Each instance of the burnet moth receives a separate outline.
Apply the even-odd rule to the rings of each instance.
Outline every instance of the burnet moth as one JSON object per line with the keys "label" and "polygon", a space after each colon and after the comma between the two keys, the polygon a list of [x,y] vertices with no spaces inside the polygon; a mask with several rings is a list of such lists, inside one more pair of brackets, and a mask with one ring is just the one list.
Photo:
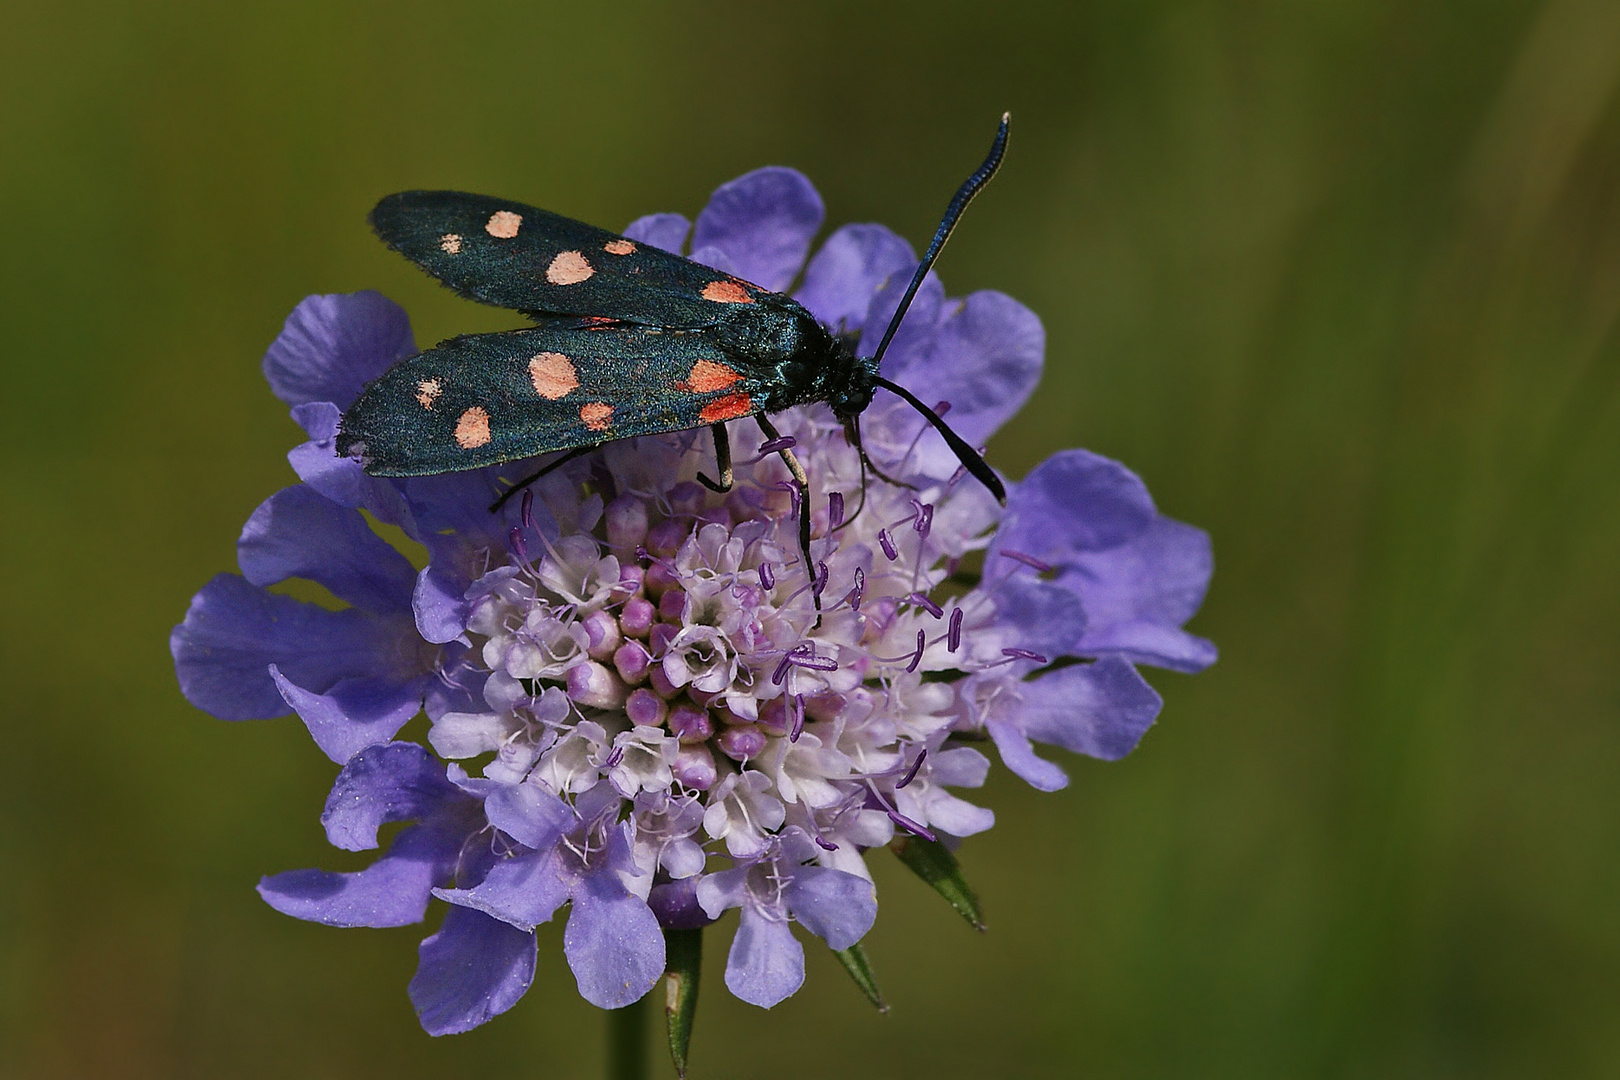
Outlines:
{"label": "burnet moth", "polygon": [[[457,337],[395,364],[369,385],[340,421],[337,452],[360,458],[371,476],[416,476],[460,471],[552,452],[567,452],[499,496],[490,510],[552,469],[610,440],[710,426],[719,478],[698,477],[711,491],[729,491],[733,479],[726,422],[752,416],[765,436],[763,448],[781,455],[799,491],[799,546],[812,581],[808,478],[792,452],[793,438],[780,435],[766,415],[814,401],[828,404],[854,447],[860,448],[858,419],[880,387],[904,398],[940,433],[967,470],[1004,503],[1005,489],[981,456],[911,392],[879,375],[880,362],[920,286],[969,202],[998,169],[1008,141],[1010,116],[1004,114],[987,158],[955,193],[874,354],[863,358],[792,298],[625,237],[524,204],[456,191],[410,191],[387,196],[369,218],[382,241],[467,298],[522,312],[537,324],[532,328]],[[863,469],[877,470],[860,451]]]}

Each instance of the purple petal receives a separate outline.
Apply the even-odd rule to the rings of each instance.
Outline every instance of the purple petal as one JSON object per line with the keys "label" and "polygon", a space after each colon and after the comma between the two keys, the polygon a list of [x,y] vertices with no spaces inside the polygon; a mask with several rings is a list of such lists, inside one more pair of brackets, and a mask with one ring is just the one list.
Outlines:
{"label": "purple petal", "polygon": [[[971,294],[938,325],[928,360],[906,371],[901,381],[926,402],[949,401],[952,407],[948,419],[954,431],[974,446],[983,445],[1029,399],[1040,377],[1045,345],[1044,328],[1036,315],[1014,299],[998,292],[982,291]],[[950,470],[955,470],[956,457],[938,435],[928,435],[918,450],[939,459],[933,466],[925,466],[923,471],[937,475],[948,460]]]}
{"label": "purple petal", "polygon": [[1109,655],[1093,663],[1060,669],[1023,683],[1023,705],[1019,716],[1026,734],[1033,739],[1106,760],[1117,760],[1130,752],[1159,713],[1163,701],[1126,659]]}
{"label": "purple petal", "polygon": [[996,609],[996,624],[1015,628],[1017,634],[1014,645],[1050,658],[1068,654],[1087,626],[1087,612],[1077,594],[1057,583],[1045,581],[1027,571],[1019,570],[996,583],[990,589]]}
{"label": "purple petal", "polygon": [[1136,663],[1144,663],[1187,673],[1196,673],[1212,665],[1218,657],[1218,651],[1212,642],[1179,629],[1145,621],[1132,621],[1110,624],[1088,631],[1069,651],[1082,656],[1099,656],[1112,653]]}
{"label": "purple petal", "polygon": [[1010,493],[1006,516],[991,549],[1010,548],[1055,565],[1063,564],[1072,553],[1109,549],[1138,538],[1151,527],[1158,516],[1146,487],[1136,475],[1117,462],[1082,449],[1060,451],[1040,464]]}
{"label": "purple petal", "polygon": [[915,268],[918,260],[910,244],[885,226],[873,224],[849,224],[835,231],[811,259],[806,268],[803,283],[794,297],[826,326],[859,332],[866,328],[867,315],[877,292],[898,277],[903,285]]}
{"label": "purple petal", "polygon": [[877,912],[876,893],[871,882],[851,873],[820,866],[804,866],[796,869],[784,893],[784,897],[794,918],[826,942],[829,948],[839,951],[848,948],[861,939],[874,923]]}
{"label": "purple petal", "polygon": [[1011,721],[993,718],[986,721],[986,729],[991,736],[1005,765],[1014,773],[1038,790],[1051,792],[1067,787],[1068,777],[1060,767],[1037,756],[1028,737]]}
{"label": "purple petal", "polygon": [[738,999],[763,1008],[770,1008],[793,994],[804,982],[804,955],[802,946],[794,937],[786,919],[766,917],[751,904],[743,904],[738,928],[729,950],[725,981],[727,986]]}
{"label": "purple petal", "polygon": [[459,791],[446,777],[444,765],[415,743],[402,742],[367,747],[347,762],[334,783],[323,810],[322,819],[330,843],[344,850],[364,850],[377,847],[377,829],[384,823],[425,819],[449,800],[461,798]]}
{"label": "purple petal", "polygon": [[345,677],[398,667],[398,637],[394,628],[356,609],[333,611],[259,589],[235,574],[221,574],[212,579],[194,598],[183,622],[172,630],[170,644],[182,692],[192,704],[223,720],[242,720],[284,716],[290,712],[267,668],[273,662],[296,685],[321,694]]}
{"label": "purple petal", "polygon": [[564,862],[557,847],[502,860],[494,865],[480,883],[472,889],[437,889],[434,894],[453,904],[476,909],[525,930],[548,921],[569,898],[577,883],[578,872]]}
{"label": "purple petal", "polygon": [[564,934],[564,954],[576,978],[580,995],[596,1006],[607,1009],[620,1008],[644,996],[663,973],[665,961],[664,939],[658,920],[645,902],[627,891],[615,871],[605,868],[585,874],[573,897],[573,903]]}
{"label": "purple petal", "polygon": [[698,929],[711,923],[715,920],[704,911],[697,898],[697,885],[703,878],[695,876],[655,885],[651,888],[647,903],[662,926],[672,929]]}
{"label": "purple petal", "polygon": [[[928,362],[945,305],[945,289],[932,270],[924,279],[883,359],[882,372],[887,378],[909,385],[910,378]],[[865,327],[856,353],[864,358],[874,355],[915,270],[914,264],[901,273],[892,276],[872,300],[864,320]]]}
{"label": "purple petal", "polygon": [[657,213],[638,218],[624,230],[623,235],[632,240],[678,255],[682,254],[686,239],[691,230],[691,223],[682,215],[674,213]]}
{"label": "purple petal", "polygon": [[432,678],[426,675],[403,681],[372,677],[342,679],[326,694],[317,694],[298,687],[282,675],[273,663],[268,669],[282,697],[302,719],[318,747],[340,766],[365,747],[388,742],[422,707],[423,697]]}
{"label": "purple petal", "polygon": [[274,394],[292,406],[313,401],[327,401],[345,409],[358,397],[365,384],[374,379],[395,362],[417,352],[405,310],[376,292],[365,291],[351,294],[314,295],[303,299],[288,317],[281,332],[264,357],[263,370]]}
{"label": "purple petal", "polygon": [[571,808],[559,798],[536,783],[497,784],[485,799],[484,808],[489,821],[519,843],[536,850],[552,846],[574,823],[574,814]]}
{"label": "purple petal", "polygon": [[409,995],[425,1031],[434,1036],[468,1031],[510,1008],[521,998],[533,979],[538,948],[533,933],[522,931],[473,910],[450,907],[439,931],[421,942],[419,966],[409,985]]}
{"label": "purple petal", "polygon": [[422,921],[433,887],[451,878],[464,837],[458,832],[417,826],[404,830],[396,838],[387,853],[361,872],[335,873],[318,870],[296,870],[262,878],[257,889],[267,903],[283,914],[328,925],[348,927],[385,927],[406,925]]}
{"label": "purple petal", "polygon": [[292,411],[293,417],[309,436],[309,440],[288,452],[288,461],[301,480],[325,497],[343,506],[365,509],[384,522],[401,526],[414,535],[414,529],[403,494],[392,480],[367,475],[358,460],[336,454],[335,440],[341,414],[336,405],[322,401],[296,405]]}
{"label": "purple petal", "polygon": [[725,910],[742,905],[747,895],[748,866],[703,875],[696,887],[696,899],[710,920],[718,919]]}
{"label": "purple petal", "polygon": [[795,169],[768,166],[748,173],[719,187],[698,218],[692,242],[694,252],[706,247],[717,247],[728,256],[736,275],[774,292],[787,289],[803,264],[811,242],[824,217],[823,202],[811,183]]}
{"label": "purple petal", "polygon": [[416,572],[407,559],[373,532],[358,510],[342,507],[302,484],[282,489],[259,506],[248,519],[238,543],[238,560],[244,576],[254,585],[269,586],[294,577],[315,581],[349,604],[377,614],[408,613]]}
{"label": "purple petal", "polygon": [[464,595],[469,582],[430,564],[419,573],[413,596],[413,607],[417,629],[427,643],[444,644],[460,639],[465,631],[471,606]]}

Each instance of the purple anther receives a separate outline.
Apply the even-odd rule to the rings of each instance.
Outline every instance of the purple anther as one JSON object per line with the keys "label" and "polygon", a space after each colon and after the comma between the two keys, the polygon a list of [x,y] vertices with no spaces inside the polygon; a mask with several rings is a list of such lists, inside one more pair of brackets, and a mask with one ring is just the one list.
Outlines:
{"label": "purple anther", "polygon": [[1014,560],[1042,573],[1049,572],[1053,569],[1051,565],[1039,559],[1020,551],[1003,548],[998,552],[1003,556]]}
{"label": "purple anther", "polygon": [[509,531],[509,541],[511,549],[519,560],[526,563],[528,559],[528,547],[521,527],[513,526]]}
{"label": "purple anther", "polygon": [[796,438],[792,436],[783,436],[767,440],[760,445],[759,449],[760,455],[767,455],[794,448],[797,444]]}
{"label": "purple anther", "polygon": [[857,567],[854,572],[854,585],[844,598],[843,602],[848,603],[852,611],[859,612],[864,597],[865,579],[863,570]]}
{"label": "purple anther", "polygon": [[615,747],[605,761],[603,767],[610,769],[617,767],[623,759],[624,753],[623,747]]}
{"label": "purple anther", "polygon": [[761,563],[757,570],[762,587],[767,590],[775,589],[775,581],[774,572],[768,563]]}
{"label": "purple anther", "polygon": [[896,786],[896,791],[905,788],[914,780],[927,757],[927,749],[922,749],[913,763],[902,779]]}
{"label": "purple anther", "polygon": [[789,742],[796,743],[804,730],[806,715],[803,695],[795,694],[794,699],[793,721],[789,736]]}
{"label": "purple anther", "polygon": [[790,481],[779,481],[774,486],[775,488],[787,491],[790,495],[792,502],[793,512],[798,513],[800,496],[798,486],[794,483]]}
{"label": "purple anther", "polygon": [[954,487],[963,477],[967,475],[967,470],[965,466],[958,466],[946,483],[947,488]]}
{"label": "purple anther", "polygon": [[923,537],[927,536],[931,529],[932,520],[934,509],[933,505],[922,503],[914,498],[912,502],[916,510],[916,515],[913,520],[912,525],[913,529]]}
{"label": "purple anther", "polygon": [[773,672],[772,679],[773,684],[780,686],[785,680],[791,664],[790,656],[785,654]]}
{"label": "purple anther", "polygon": [[534,529],[533,509],[534,495],[532,490],[525,490],[521,500],[520,521],[525,529]]}
{"label": "purple anther", "polygon": [[942,400],[933,406],[932,410],[936,416],[942,418],[951,410],[952,406],[948,400]]}
{"label": "purple anther", "polygon": [[937,842],[937,837],[926,827],[904,816],[893,810],[888,810],[887,815],[896,825],[930,842]]}
{"label": "purple anther", "polygon": [[840,850],[837,844],[827,840],[818,834],[815,838],[815,842],[824,850],[831,852]]}
{"label": "purple anther", "polygon": [[845,508],[843,495],[839,492],[831,492],[828,497],[828,506],[829,528],[835,528],[843,522]]}
{"label": "purple anther", "polygon": [[880,529],[878,536],[878,541],[885,555],[890,561],[894,561],[898,559],[898,552],[890,537],[887,529]]}
{"label": "purple anther", "polygon": [[819,596],[825,588],[829,577],[829,571],[825,561],[818,561],[816,575],[812,582],[812,588],[814,595]]}
{"label": "purple anther", "polygon": [[906,668],[907,673],[914,672],[920,663],[925,649],[926,641],[926,637],[923,631],[919,630],[917,636],[917,643],[915,651]]}
{"label": "purple anther", "polygon": [[644,544],[637,544],[635,550],[636,559],[640,562],[647,562],[651,561],[651,556]]}
{"label": "purple anther", "polygon": [[821,671],[833,671],[838,669],[838,663],[830,657],[818,657],[812,652],[807,655],[797,655],[789,653],[785,660],[795,666]]}
{"label": "purple anther", "polygon": [[1048,658],[1036,652],[1019,648],[1003,648],[1002,654],[1008,657],[1027,660],[1042,664],[1048,663]]}
{"label": "purple anther", "polygon": [[957,650],[961,643],[961,636],[964,613],[960,607],[953,610],[949,623],[948,638],[948,649],[953,652]]}
{"label": "purple anther", "polygon": [[918,592],[912,592],[907,598],[908,602],[927,611],[936,619],[943,618],[944,612],[942,608],[928,597]]}

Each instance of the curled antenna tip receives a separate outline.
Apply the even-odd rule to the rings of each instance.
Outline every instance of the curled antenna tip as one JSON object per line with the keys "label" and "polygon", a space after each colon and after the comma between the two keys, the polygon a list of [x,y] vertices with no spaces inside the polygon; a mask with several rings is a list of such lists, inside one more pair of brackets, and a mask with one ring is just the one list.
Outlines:
{"label": "curled antenna tip", "polygon": [[1005,111],[1001,119],[1001,123],[1004,127],[1010,124],[1010,111]]}

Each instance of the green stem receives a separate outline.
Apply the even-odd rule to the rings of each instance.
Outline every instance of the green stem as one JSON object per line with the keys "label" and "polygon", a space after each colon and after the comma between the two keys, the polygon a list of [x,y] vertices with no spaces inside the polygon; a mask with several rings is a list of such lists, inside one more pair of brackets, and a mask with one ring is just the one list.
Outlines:
{"label": "green stem", "polygon": [[648,1052],[647,1019],[649,994],[632,1004],[607,1013],[608,1057],[608,1080],[646,1080]]}

